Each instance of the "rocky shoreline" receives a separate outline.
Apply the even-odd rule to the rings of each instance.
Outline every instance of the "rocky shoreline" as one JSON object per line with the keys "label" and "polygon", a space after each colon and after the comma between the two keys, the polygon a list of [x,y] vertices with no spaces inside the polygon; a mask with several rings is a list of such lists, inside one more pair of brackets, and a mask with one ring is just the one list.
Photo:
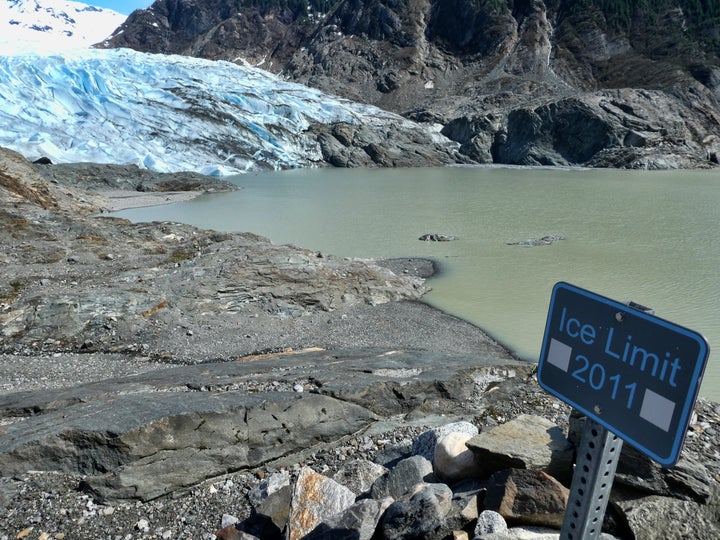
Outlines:
{"label": "rocky shoreline", "polygon": [[[136,224],[97,214],[118,204],[149,204],[231,186],[205,177],[171,177],[120,167],[32,165],[16,154],[0,149],[0,221],[4,230],[0,250],[0,539],[253,538],[305,538],[486,538],[557,538],[559,501],[564,500],[574,444],[568,407],[538,388],[532,368],[474,326],[420,303],[433,262],[412,260],[360,261],[273,243],[253,234],[224,234],[166,222]],[[681,463],[666,471],[629,452],[618,472],[605,531],[620,538],[716,538],[720,533],[720,406],[700,399]],[[524,492],[534,509],[500,495],[494,486],[540,478],[554,486],[555,499],[539,495],[547,489]],[[515,430],[514,448],[495,448],[509,428]],[[470,463],[458,479],[447,467]],[[450,450],[446,440],[460,439],[460,449]],[[307,501],[307,484],[321,488]],[[548,449],[561,445],[564,462]],[[544,458],[518,454],[534,448]],[[538,473],[543,470],[558,477],[554,483]],[[448,449],[441,460],[435,448]]]}

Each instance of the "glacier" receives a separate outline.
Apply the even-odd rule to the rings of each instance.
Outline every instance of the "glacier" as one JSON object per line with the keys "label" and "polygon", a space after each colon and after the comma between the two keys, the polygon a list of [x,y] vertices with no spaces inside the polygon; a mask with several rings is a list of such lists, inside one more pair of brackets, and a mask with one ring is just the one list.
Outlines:
{"label": "glacier", "polygon": [[34,54],[0,57],[0,145],[16,150],[31,160],[46,157],[57,163],[82,162],[133,164],[159,172],[194,171],[216,176],[247,172],[312,166],[322,160],[319,144],[305,133],[312,123],[348,123],[354,125],[414,124],[403,117],[377,108],[333,97],[250,66],[188,57],[148,54],[125,49],[89,50],[46,56]]}

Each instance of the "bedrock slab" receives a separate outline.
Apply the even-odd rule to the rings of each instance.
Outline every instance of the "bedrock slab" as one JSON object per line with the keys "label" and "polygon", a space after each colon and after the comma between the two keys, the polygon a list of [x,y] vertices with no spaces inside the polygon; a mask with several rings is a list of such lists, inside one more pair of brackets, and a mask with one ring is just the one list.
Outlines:
{"label": "bedrock slab", "polygon": [[0,430],[0,476],[20,474],[29,470],[55,470],[86,475],[85,486],[100,501],[128,498],[150,500],[219,475],[248,468],[356,433],[385,417],[415,411],[454,414],[473,412],[473,392],[483,373],[508,367],[516,372],[532,370],[530,365],[504,360],[420,351],[365,350],[345,351],[313,351],[284,355],[269,355],[256,359],[164,368],[134,376],[115,378],[58,390],[21,392],[0,397],[0,414],[6,418]]}

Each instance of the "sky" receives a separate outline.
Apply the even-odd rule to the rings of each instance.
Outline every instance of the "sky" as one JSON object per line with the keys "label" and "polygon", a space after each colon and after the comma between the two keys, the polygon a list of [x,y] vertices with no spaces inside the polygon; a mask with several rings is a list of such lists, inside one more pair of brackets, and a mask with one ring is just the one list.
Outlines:
{"label": "sky", "polygon": [[92,6],[108,8],[123,14],[129,14],[135,10],[149,7],[153,2],[153,0],[76,0]]}

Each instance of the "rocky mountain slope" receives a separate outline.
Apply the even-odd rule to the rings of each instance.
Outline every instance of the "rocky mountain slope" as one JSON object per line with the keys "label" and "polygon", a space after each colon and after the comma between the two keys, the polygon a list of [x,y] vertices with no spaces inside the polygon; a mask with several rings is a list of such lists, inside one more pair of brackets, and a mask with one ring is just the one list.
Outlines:
{"label": "rocky mountain slope", "polygon": [[720,9],[710,3],[689,1],[631,2],[620,0],[404,0],[285,1],[281,0],[157,0],[151,8],[133,13],[104,46],[250,62],[306,85],[402,114],[411,119],[442,124],[446,135],[461,143],[464,154],[476,161],[533,165],[574,165],[661,168],[709,166],[717,162],[720,149],[720,40]]}

